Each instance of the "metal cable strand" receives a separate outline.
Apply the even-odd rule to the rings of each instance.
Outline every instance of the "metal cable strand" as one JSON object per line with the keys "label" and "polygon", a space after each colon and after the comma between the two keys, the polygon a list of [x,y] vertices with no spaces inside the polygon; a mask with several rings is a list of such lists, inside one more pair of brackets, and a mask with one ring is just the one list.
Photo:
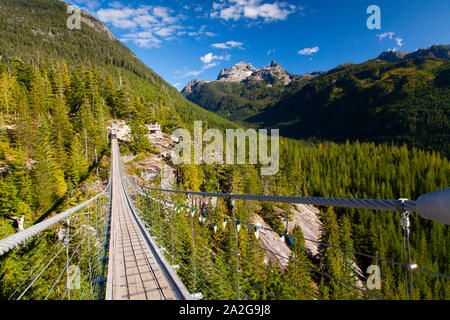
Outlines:
{"label": "metal cable strand", "polygon": [[[358,255],[370,258],[389,263],[399,266],[403,267],[404,264],[386,259],[371,255],[353,250],[340,247],[326,243],[321,241],[310,239],[285,232],[280,231],[276,231],[272,229],[262,226],[258,226],[254,224],[250,223],[237,219],[236,221],[249,226],[255,228],[272,232],[274,232],[280,235],[281,234],[285,236],[290,236],[298,239],[302,239],[306,241],[312,242],[329,247],[349,252]],[[226,219],[231,221],[234,219],[219,215],[211,211],[207,211],[221,219]]]}
{"label": "metal cable strand", "polygon": [[18,300],[20,300],[31,287],[42,274],[51,264],[62,251],[65,247],[66,246],[62,245],[58,252],[57,252],[44,268],[34,279],[29,285],[22,293],[17,299]]}
{"label": "metal cable strand", "polygon": [[[217,280],[217,278],[216,278],[212,275],[210,271],[205,268],[203,269],[206,270],[211,277],[215,280]],[[179,262],[179,260],[178,260],[173,256],[175,255],[173,255],[168,252],[166,253],[176,261]],[[219,293],[222,298],[226,298],[220,293]]]}
{"label": "metal cable strand", "polygon": [[[319,298],[303,289],[293,284],[287,280],[280,276],[274,275],[276,276],[285,282],[305,293],[309,295],[318,300],[320,300]],[[250,262],[254,265],[267,272],[274,273],[270,270],[268,270],[263,267],[258,265],[251,261],[248,257],[241,255],[242,258],[244,258]],[[261,249],[265,251],[273,252],[269,250],[253,244],[243,239],[238,236],[241,240]],[[213,242],[223,250],[228,252],[230,253],[234,253],[220,245],[214,240],[212,239]],[[221,261],[225,263],[231,267],[229,268],[234,268],[230,264],[226,262],[221,259]],[[228,233],[231,237],[232,235],[228,231],[224,230],[224,232]],[[283,256],[279,255],[279,256],[289,260],[292,260],[289,258],[287,258]],[[303,264],[297,263],[301,266],[305,266]]]}
{"label": "metal cable strand", "polygon": [[32,269],[29,274],[14,291],[8,299],[9,300],[11,300],[16,293],[22,286],[34,273],[34,271],[36,271],[40,265],[50,253],[53,249],[57,247],[58,243],[57,241],[48,251],[44,256]]}
{"label": "metal cable strand", "polygon": [[59,222],[69,217],[75,213],[88,205],[94,201],[98,198],[105,194],[107,188],[92,198],[86,201],[79,205],[65,211],[57,215],[43,221],[24,230],[14,234],[4,239],[0,240],[0,256],[1,256],[30,239]]}
{"label": "metal cable strand", "polygon": [[[203,260],[201,261],[204,263],[205,263],[211,267],[217,272],[221,275],[221,277],[229,283],[236,287],[238,286],[224,275],[218,270],[215,266],[208,263],[207,261]],[[178,239],[175,240],[178,245],[182,245],[185,249],[186,247],[187,249],[186,244],[183,243]],[[200,259],[203,259],[195,252],[192,253]],[[207,250],[207,248],[201,244],[199,244],[203,249]],[[222,286],[226,289],[234,295],[226,286]],[[226,262],[221,259],[218,259],[225,263],[227,264]],[[168,254],[173,257],[174,256],[169,253]],[[154,230],[153,227],[152,230]]]}
{"label": "metal cable strand", "polygon": [[[216,267],[212,266],[208,263],[206,261],[202,261],[204,262],[213,268],[217,272],[226,280],[231,284],[235,286],[237,285],[235,284],[226,278]],[[155,227],[151,227],[146,224],[146,228],[147,227],[152,230],[157,234],[158,234],[160,239],[164,241],[163,235],[159,232],[157,231]],[[178,238],[175,240],[177,244],[182,246],[186,248],[186,244],[182,243]],[[175,256],[169,252],[165,252],[171,257],[178,262],[179,260],[175,258]],[[160,227],[160,231],[165,230],[166,234],[166,236],[169,231],[169,230]],[[194,250],[193,253],[196,256],[200,259],[202,259]],[[223,286],[227,291],[231,292],[227,287]],[[181,235],[177,230],[176,233],[179,237]],[[202,248],[206,248],[203,245],[199,244]],[[211,274],[207,269],[207,271],[211,276]],[[158,245],[161,247],[162,243]],[[216,280],[218,279],[214,277],[215,281]],[[250,298],[247,294],[245,295]],[[161,227],[161,222],[159,224]]]}
{"label": "metal cable strand", "polygon": [[[296,235],[274,230],[266,227],[261,226],[257,226],[253,224],[237,219],[236,221],[249,226],[259,229],[273,232],[284,235],[288,235],[295,238],[300,239],[333,248],[352,253],[358,255],[384,262],[403,267],[407,266],[403,263],[396,262],[391,260],[375,256],[357,251],[344,248],[329,244],[321,241],[309,239],[304,237],[300,237]],[[428,270],[424,269],[416,269],[415,271],[427,273],[443,277],[450,279],[450,276],[441,273]],[[231,218],[219,215],[211,211],[207,211],[210,213],[222,219],[225,219],[229,221],[233,221],[233,219]],[[151,195],[136,189],[142,196],[150,197]],[[185,208],[191,210],[195,210],[183,204],[180,205]],[[160,197],[159,200],[164,202],[168,202],[168,201]]]}
{"label": "metal cable strand", "polygon": [[[330,206],[377,210],[389,210],[402,212],[403,210],[412,211],[416,211],[416,201],[364,199],[331,198],[315,197],[299,197],[277,196],[269,196],[242,194],[241,195],[233,194],[199,192],[153,188],[137,184],[143,191],[139,190],[127,177],[130,186],[138,193],[143,196],[155,199],[152,195],[146,193],[145,189],[153,191],[212,197],[216,197],[233,199],[276,202],[295,203],[308,204],[320,206]],[[360,252],[334,246],[318,241],[300,237],[293,235],[289,235],[298,238],[301,238],[306,241],[310,241],[363,256],[399,266],[406,267],[406,262],[400,263],[381,258]],[[358,288],[328,275],[324,275],[365,293],[383,300],[383,298],[364,290]],[[276,231],[235,219],[221,216],[229,221],[236,222],[238,221],[244,224],[274,232]],[[166,200],[162,198],[156,201],[163,204],[168,208],[173,209],[177,209],[178,205],[174,208],[172,202]],[[424,269],[416,269],[416,271],[424,272],[435,275],[450,278],[450,276]],[[314,272],[322,273],[318,270],[312,269]],[[281,232],[284,236],[290,234]],[[408,256],[410,254],[408,245]],[[281,257],[289,260],[290,259],[282,256]],[[410,271],[412,280],[412,269]],[[190,208],[182,204],[181,206]],[[190,207],[191,210],[197,210]],[[412,291],[412,282],[410,289]],[[273,254],[281,256],[273,252]],[[212,223],[208,218],[207,220]],[[299,264],[295,261],[292,262]]]}
{"label": "metal cable strand", "polygon": [[[198,276],[192,273],[187,267],[182,264],[179,265],[181,266],[193,276],[201,282],[206,288],[211,291],[216,298],[217,298],[217,296],[214,291],[210,288],[199,278],[198,277]],[[173,257],[176,261],[180,261],[178,260],[174,257]]]}
{"label": "metal cable strand", "polygon": [[[265,249],[262,247],[252,243],[238,236],[241,240],[251,245],[261,249],[269,252],[283,258],[296,264],[307,268],[311,270],[312,271],[327,277],[331,279],[342,283],[348,286],[358,290],[364,293],[366,293],[380,299],[384,299],[383,298],[369,292],[347,283],[330,275],[327,274],[313,268],[312,267],[301,264],[295,260],[293,260],[290,258],[283,256],[268,249]],[[229,234],[229,235],[233,237],[233,235],[227,231],[225,230],[223,231]]]}
{"label": "metal cable strand", "polygon": [[80,248],[82,244],[82,242],[81,241],[75,250],[72,254],[70,258],[66,264],[65,265],[63,269],[60,273],[58,277],[54,283],[44,299],[45,300],[47,300],[49,296],[59,281],[64,272],[68,267],[69,263],[71,262],[73,258]]}
{"label": "metal cable strand", "polygon": [[319,298],[313,294],[310,293],[302,288],[301,288],[287,280],[280,276],[276,275],[273,271],[269,270],[267,270],[263,267],[255,263],[246,257],[244,256],[241,257],[243,258],[255,266],[267,272],[271,272],[270,273],[284,282],[292,286],[306,294],[312,297],[317,300],[320,300],[320,298]]}
{"label": "metal cable strand", "polygon": [[[190,195],[195,195],[209,197],[215,197],[232,199],[249,200],[268,202],[283,202],[290,203],[307,204],[321,206],[330,206],[365,209],[382,210],[398,211],[402,210],[402,200],[388,200],[366,199],[333,198],[323,197],[307,197],[285,196],[273,196],[244,194],[231,194],[217,193],[199,192],[178,190],[162,189],[139,185],[142,188],[161,192],[178,193]],[[409,211],[416,211],[416,201],[408,200],[403,202],[405,209]]]}
{"label": "metal cable strand", "polygon": [[[293,286],[305,293],[319,300],[321,300],[320,299],[301,288],[291,283],[285,279],[281,277],[277,276],[278,277],[284,281],[292,286]],[[221,249],[232,254],[236,253],[236,251],[233,251],[225,248],[219,244],[213,239],[210,240]],[[220,261],[224,263],[230,267],[230,270],[235,270],[235,267],[230,264],[222,259],[218,258]],[[273,273],[269,270],[268,270],[261,266],[255,264],[255,263],[251,263],[254,265],[258,267],[267,272]],[[269,294],[276,299],[279,299],[271,293],[260,286],[265,292]],[[241,274],[254,283],[259,286],[256,282],[246,276],[243,273]],[[251,299],[248,294],[244,291],[245,295],[249,297]],[[250,261],[247,257],[243,256],[241,257],[245,258]],[[232,282],[229,283],[231,283],[235,286],[237,285],[236,284]],[[204,246],[200,244],[204,249],[208,249],[204,247]],[[224,231],[226,232],[231,235],[228,231]]]}
{"label": "metal cable strand", "polygon": [[385,299],[381,297],[363,289],[361,289],[357,287],[342,280],[335,278],[335,277],[315,269],[309,266],[304,265],[292,259],[281,255],[275,252],[268,249],[265,249],[260,246],[254,244],[241,238],[241,240],[242,240],[256,247],[260,248],[273,254],[283,258],[296,264],[307,268],[314,272],[326,277],[332,280],[340,282],[345,285],[352,288],[373,296],[379,299],[383,300]]}
{"label": "metal cable strand", "polygon": [[[389,263],[400,266],[404,267],[404,264],[396,262],[386,259],[375,256],[360,252],[344,248],[333,245],[320,241],[297,236],[297,235],[279,231],[274,230],[266,227],[260,226],[237,219],[233,219],[228,217],[219,215],[211,211],[207,211],[211,214],[221,219],[225,219],[229,221],[236,221],[249,226],[259,229],[268,231],[273,232],[287,236],[288,235],[298,239],[302,239],[306,241],[312,242],[329,247],[353,253],[354,254],[363,256],[381,261]],[[188,209],[192,210],[194,209],[186,206],[184,206]]]}
{"label": "metal cable strand", "polygon": [[[65,247],[64,242],[62,245],[61,243],[61,247],[59,250],[52,258],[47,264],[33,280],[28,286],[17,299],[18,300],[20,300],[25,294],[40,277],[42,274],[53,262],[62,251]],[[68,244],[76,235],[77,234],[73,234],[69,240],[68,238]]]}
{"label": "metal cable strand", "polygon": [[[89,261],[89,257],[86,253],[89,251],[89,255],[90,255],[91,244],[90,243],[90,238],[89,234],[91,233],[91,229],[90,231],[87,227],[84,231],[79,244],[75,250],[72,254],[68,262],[70,263],[75,255],[79,250],[83,243],[87,241],[87,247],[84,251],[81,256],[81,258],[79,261],[79,265],[83,265],[83,259],[84,261],[87,257]],[[66,264],[52,287],[46,296],[44,300],[47,300],[50,294],[53,290],[56,285],[64,272],[68,267],[70,265]],[[89,222],[90,213],[89,215],[89,211],[86,218],[88,225],[89,226],[90,226]],[[87,232],[88,236],[86,241],[84,237],[84,236]],[[80,295],[80,299],[81,301],[81,297]]]}

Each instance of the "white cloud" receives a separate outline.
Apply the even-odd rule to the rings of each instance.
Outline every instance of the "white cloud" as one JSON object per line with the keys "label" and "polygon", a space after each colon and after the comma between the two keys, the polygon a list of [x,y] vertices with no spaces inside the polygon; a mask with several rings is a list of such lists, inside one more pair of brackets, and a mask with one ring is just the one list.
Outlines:
{"label": "white cloud", "polygon": [[119,37],[123,41],[132,41],[139,46],[148,48],[155,47],[159,47],[163,41],[170,41],[186,34],[186,27],[180,22],[186,18],[180,14],[175,14],[171,8],[160,6],[152,6],[142,5],[136,8],[124,7],[119,1],[114,1],[109,4],[110,8],[102,8],[97,11],[96,16],[103,22],[109,24],[119,29],[129,31],[124,35]]}
{"label": "white cloud", "polygon": [[142,32],[125,34],[120,40],[125,42],[132,41],[141,47],[150,48],[159,47],[162,42],[163,41],[154,36],[153,32],[148,32],[144,31]]}
{"label": "white cloud", "polygon": [[96,9],[100,6],[100,2],[97,0],[71,0],[66,2],[70,3],[68,4],[73,4],[77,5],[80,9],[87,12],[91,14],[94,14]]}
{"label": "white cloud", "polygon": [[386,32],[382,34],[377,34],[377,36],[381,42],[384,38],[389,37],[387,38],[392,39],[393,35],[394,37],[395,32]]}
{"label": "white cloud", "polygon": [[109,4],[110,7],[118,9],[123,8],[124,5],[120,2],[118,1],[114,1],[110,3]]}
{"label": "white cloud", "polygon": [[[189,18],[183,14],[175,12],[174,9],[160,5],[140,5],[136,7],[132,7],[117,0],[113,0],[107,8],[99,8],[95,15],[98,19],[107,24],[121,30],[124,30],[127,34],[117,36],[123,41],[132,41],[139,46],[148,48],[155,47],[159,47],[163,42],[174,40],[180,37],[186,36],[195,37],[213,37],[218,35],[208,30],[208,25],[202,25],[197,31],[193,26],[185,25],[183,22]],[[99,0],[77,0],[87,2],[97,1]],[[194,6],[189,5],[189,10],[194,10]],[[145,34],[145,37],[139,36],[139,34]]]}
{"label": "white cloud", "polygon": [[306,48],[302,49],[297,52],[300,55],[310,55],[318,52],[320,47],[316,46],[311,48]]}
{"label": "white cloud", "polygon": [[[198,31],[194,31],[188,32],[188,35],[192,37],[198,36],[202,36],[213,37],[218,35],[212,32],[206,31],[207,25],[202,25]],[[193,29],[191,26],[190,29]]]}
{"label": "white cloud", "polygon": [[228,41],[224,43],[216,43],[212,45],[212,47],[222,49],[229,49],[237,47],[242,48],[243,43],[242,42],[232,41]]}
{"label": "white cloud", "polygon": [[224,60],[228,61],[230,59],[231,55],[221,56],[214,55],[210,52],[204,56],[200,57],[200,59],[203,63],[208,64],[215,60]]}
{"label": "white cloud", "polygon": [[270,49],[267,51],[267,55],[269,55],[274,53],[277,51],[274,49]]}
{"label": "white cloud", "polygon": [[227,49],[231,48],[229,47],[224,43],[215,43],[217,44],[213,44],[212,47],[220,49]]}
{"label": "white cloud", "polygon": [[395,40],[396,44],[397,47],[396,47],[392,49],[389,48],[388,51],[396,51],[401,47],[403,46],[403,38],[402,38],[399,36],[398,36],[393,39],[395,32],[384,32],[386,33],[378,34],[377,35],[377,36],[381,42],[384,38],[388,38],[390,40]]}
{"label": "white cloud", "polygon": [[155,28],[154,31],[155,34],[162,37],[167,37],[171,36],[176,33],[177,33],[177,30],[182,29],[183,29],[183,27],[175,25],[170,26],[158,28]]}
{"label": "white cloud", "polygon": [[[220,61],[226,60],[224,61],[226,61],[230,60],[231,56],[232,55],[220,56],[214,55],[214,54],[210,52],[200,57],[200,59],[204,64],[202,68],[202,72],[205,70],[212,68],[218,65],[220,65]],[[199,74],[193,74],[192,75],[196,76]]]}
{"label": "white cloud", "polygon": [[195,77],[203,73],[205,71],[203,70],[197,70],[199,71],[193,70],[195,71],[190,71],[184,74],[184,77],[194,76]]}
{"label": "white cloud", "polygon": [[204,65],[202,69],[205,70],[212,68],[218,65],[220,63],[216,62],[214,62]]}
{"label": "white cloud", "polygon": [[209,53],[204,56],[200,57],[200,59],[202,62],[207,64],[212,62],[214,60],[219,59],[219,57],[214,55],[211,52]]}
{"label": "white cloud", "polygon": [[286,20],[288,16],[298,10],[302,10],[302,7],[298,7],[294,5],[283,2],[265,3],[261,0],[221,0],[220,3],[213,2],[213,10],[210,14],[211,17],[220,18],[227,21],[232,20],[236,21],[242,18],[246,18],[255,20],[261,18],[266,22],[269,22],[279,20]]}

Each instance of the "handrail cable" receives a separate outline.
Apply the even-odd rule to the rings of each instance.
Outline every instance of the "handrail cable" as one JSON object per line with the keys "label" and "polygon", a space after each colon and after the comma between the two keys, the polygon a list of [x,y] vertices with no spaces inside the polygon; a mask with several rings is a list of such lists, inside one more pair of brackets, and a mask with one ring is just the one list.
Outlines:
{"label": "handrail cable", "polygon": [[[329,247],[349,252],[358,255],[378,260],[384,262],[390,263],[395,265],[408,268],[408,266],[402,263],[364,253],[357,251],[333,245],[320,241],[297,236],[297,235],[271,229],[266,227],[260,226],[237,219],[241,223],[255,228],[264,230],[274,232],[280,235],[288,235],[295,238],[301,239],[312,242]],[[417,268],[415,271],[423,272],[447,278],[450,278],[450,276],[445,274],[424,269]],[[219,215],[211,211],[208,212],[212,214],[228,221],[233,221],[233,219],[229,217]],[[194,209],[184,204],[177,204],[190,210],[197,210],[199,209]],[[170,192],[165,189],[159,189],[151,188],[156,191],[164,190],[164,192]],[[145,191],[140,194],[150,196]],[[144,188],[151,189],[145,186],[139,185],[139,186]],[[163,198],[159,198],[166,202],[170,202]],[[179,190],[173,190],[175,192]],[[392,201],[397,201],[395,200],[389,200]]]}

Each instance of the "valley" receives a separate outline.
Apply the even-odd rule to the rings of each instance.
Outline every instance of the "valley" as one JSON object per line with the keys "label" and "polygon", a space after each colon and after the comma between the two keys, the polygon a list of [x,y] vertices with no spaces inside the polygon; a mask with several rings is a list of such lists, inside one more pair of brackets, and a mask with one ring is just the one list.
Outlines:
{"label": "valley", "polygon": [[[435,45],[409,52],[383,52],[377,58],[358,64],[344,63],[330,70],[297,75],[291,74],[275,61],[260,69],[245,61],[221,70],[215,81],[191,80],[181,93],[143,62],[101,21],[83,10],[82,31],[66,29],[67,4],[58,0],[1,0],[0,29],[0,240],[13,235],[89,199],[109,185],[112,135],[117,136],[126,179],[143,188],[160,188],[186,192],[364,199],[416,199],[423,194],[448,188],[450,181],[450,74],[449,45]],[[214,198],[148,191],[147,197],[131,194],[149,230],[161,232],[158,241],[177,274],[191,294],[210,300],[219,298],[236,299],[236,292],[256,300],[283,299],[355,300],[381,297],[391,300],[405,300],[405,270],[401,261],[404,252],[400,212],[234,199],[230,197]],[[183,163],[175,165],[171,152],[179,141],[172,133],[181,128],[194,135],[197,122],[203,132],[214,128],[224,135],[227,129],[280,129],[279,150],[279,170],[273,175],[261,175],[262,164]],[[447,277],[434,277],[433,273],[449,274],[448,253],[450,233],[447,225],[411,213],[411,262],[432,273],[414,273],[412,300],[449,300],[450,294]],[[39,237],[0,257],[0,300],[14,297],[34,266],[73,232],[90,229],[84,224],[61,222],[45,230]],[[82,267],[83,256],[77,254],[77,244],[72,242],[36,286],[32,286],[25,299],[66,298],[65,283],[58,276],[72,254]],[[381,267],[383,284],[379,289],[367,286],[368,268],[374,265]],[[99,250],[107,240],[98,238],[88,244],[87,250]],[[83,272],[84,285],[106,280]],[[157,17],[167,21],[169,12],[156,7]],[[130,215],[131,205],[124,200],[119,203]],[[225,54],[214,56],[222,63],[228,62]],[[201,27],[197,36],[208,37]],[[105,231],[97,225],[96,237]],[[57,285],[54,295],[45,296]],[[171,31],[157,29],[160,34]],[[155,58],[149,65],[158,65]]]}

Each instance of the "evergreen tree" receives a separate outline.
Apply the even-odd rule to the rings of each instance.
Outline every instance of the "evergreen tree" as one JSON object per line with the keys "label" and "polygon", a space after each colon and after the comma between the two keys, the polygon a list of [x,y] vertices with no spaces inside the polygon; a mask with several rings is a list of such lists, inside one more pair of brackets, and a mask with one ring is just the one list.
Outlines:
{"label": "evergreen tree", "polygon": [[[311,272],[309,268],[311,268],[309,259],[306,254],[305,244],[303,239],[303,233],[300,226],[296,225],[294,228],[292,234],[295,242],[289,257],[290,261],[289,261],[285,271],[285,279],[297,287],[291,285],[287,286],[283,293],[283,299],[301,300],[305,300],[313,298],[307,293],[314,294],[312,286]],[[297,288],[303,289],[301,291]]]}
{"label": "evergreen tree", "polygon": [[36,206],[41,212],[45,212],[47,210],[58,200],[65,194],[67,189],[63,173],[57,162],[54,150],[50,141],[49,130],[47,120],[43,119],[39,132],[39,144],[36,146],[35,157],[36,164],[33,170],[34,201]]}

